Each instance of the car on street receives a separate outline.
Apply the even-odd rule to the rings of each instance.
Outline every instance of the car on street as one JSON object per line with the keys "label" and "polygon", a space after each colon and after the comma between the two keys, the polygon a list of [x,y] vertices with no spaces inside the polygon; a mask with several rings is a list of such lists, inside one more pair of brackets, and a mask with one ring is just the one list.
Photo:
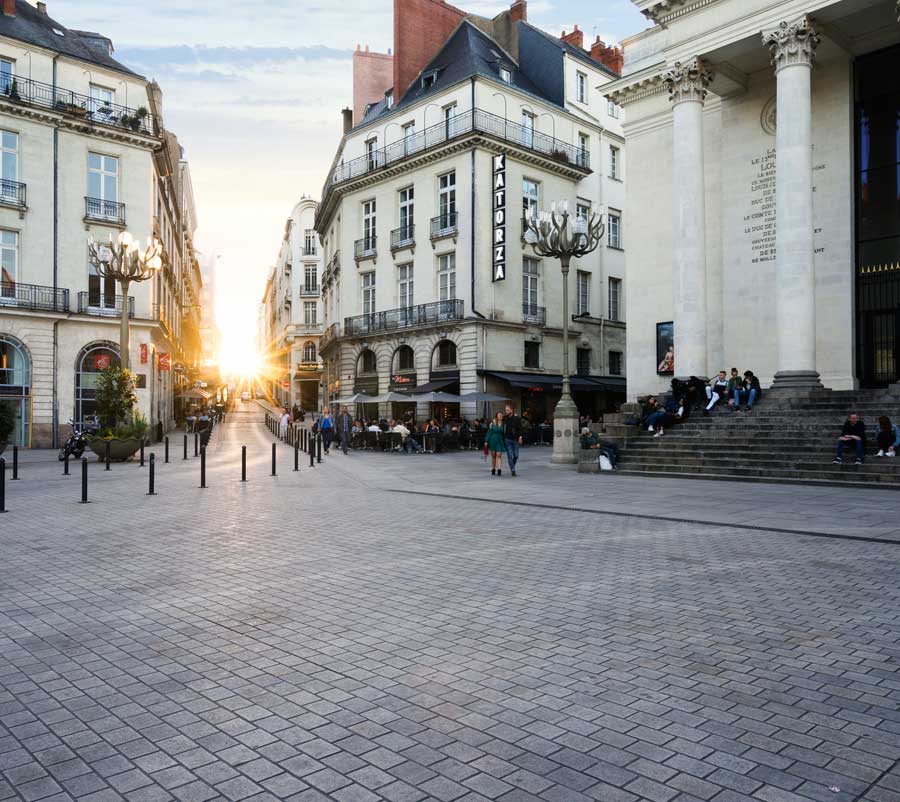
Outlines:
{"label": "car on street", "polygon": [[243,402],[247,402],[251,400],[251,395],[249,391],[243,391],[241,394],[241,401]]}

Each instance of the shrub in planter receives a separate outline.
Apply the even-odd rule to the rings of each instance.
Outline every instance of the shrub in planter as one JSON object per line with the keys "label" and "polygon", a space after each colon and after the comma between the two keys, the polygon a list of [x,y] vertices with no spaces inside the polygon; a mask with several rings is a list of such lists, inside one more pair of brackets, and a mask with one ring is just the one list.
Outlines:
{"label": "shrub in planter", "polygon": [[111,366],[100,372],[95,389],[96,412],[100,420],[101,426],[108,430],[113,430],[120,424],[125,424],[131,417],[137,402],[135,391],[135,375],[128,370]]}

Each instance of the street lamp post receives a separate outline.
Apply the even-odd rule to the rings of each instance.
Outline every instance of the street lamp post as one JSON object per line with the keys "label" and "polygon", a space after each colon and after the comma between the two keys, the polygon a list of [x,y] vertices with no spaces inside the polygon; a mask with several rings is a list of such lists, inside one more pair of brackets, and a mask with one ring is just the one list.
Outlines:
{"label": "street lamp post", "polygon": [[569,335],[568,278],[571,259],[584,256],[597,248],[605,232],[603,209],[591,209],[589,217],[569,217],[568,202],[563,202],[561,210],[557,212],[555,203],[551,212],[543,212],[536,218],[533,213],[526,218],[525,240],[539,256],[556,258],[560,261],[563,283],[563,363],[561,396],[554,411],[554,436],[551,463],[577,463],[578,423],[578,411],[571,396],[569,372]]}
{"label": "street lamp post", "polygon": [[127,232],[122,232],[115,242],[111,237],[108,243],[96,243],[91,236],[88,240],[90,262],[100,276],[120,282],[122,291],[121,325],[120,336],[120,364],[123,369],[130,369],[129,317],[128,298],[129,285],[133,282],[138,283],[150,279],[162,265],[160,244],[153,238],[145,251],[140,250],[140,244]]}

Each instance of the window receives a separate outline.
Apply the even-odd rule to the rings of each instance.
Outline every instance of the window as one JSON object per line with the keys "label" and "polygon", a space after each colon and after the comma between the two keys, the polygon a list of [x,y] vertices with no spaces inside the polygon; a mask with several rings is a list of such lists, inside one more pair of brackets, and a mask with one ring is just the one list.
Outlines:
{"label": "window", "polygon": [[576,315],[590,315],[590,288],[591,276],[590,272],[578,270],[576,274]]}
{"label": "window", "polygon": [[449,253],[438,257],[438,292],[440,301],[448,301],[456,299],[456,283],[455,260],[455,253]]}
{"label": "window", "polygon": [[18,189],[17,185],[18,177],[18,135],[14,132],[2,130],[0,134],[0,169],[0,176],[2,180],[0,184],[0,199],[18,203]]}
{"label": "window", "polygon": [[99,309],[116,309],[116,303],[117,281],[100,275],[89,258],[88,263],[88,306]]}
{"label": "window", "polygon": [[609,278],[608,283],[608,299],[609,303],[608,318],[613,321],[620,321],[620,297],[622,281],[616,278]]}
{"label": "window", "polygon": [[524,368],[540,369],[540,342],[526,341],[524,344]]}
{"label": "window", "polygon": [[302,354],[302,360],[303,364],[310,364],[316,362],[317,360],[316,346],[314,342],[309,341],[304,344]]}
{"label": "window", "polygon": [[527,257],[523,258],[523,312],[526,318],[532,318],[538,316],[539,296],[539,264],[538,260]]}
{"label": "window", "polygon": [[422,77],[422,88],[427,89],[434,85],[436,78],[436,72],[432,71]]}
{"label": "window", "polygon": [[539,197],[539,183],[528,179],[523,179],[522,189],[523,205],[523,219],[527,219],[533,216],[536,217],[538,213]]}
{"label": "window", "polygon": [[376,245],[376,200],[370,200],[363,203],[363,246],[365,251],[374,250]]}
{"label": "window", "polygon": [[118,219],[118,158],[94,153],[88,153],[88,210],[92,216]]}
{"label": "window", "polygon": [[591,363],[591,350],[588,348],[577,348],[576,355],[576,369],[578,375],[587,375],[590,373]]}
{"label": "window", "polygon": [[415,137],[415,121],[412,121],[402,126],[404,155],[407,155],[414,151]]}
{"label": "window", "polygon": [[394,100],[393,91],[389,90],[385,96],[387,109],[390,110],[394,104]]}
{"label": "window", "polygon": [[362,300],[363,314],[370,314],[374,313],[376,308],[375,303],[375,272],[373,271],[361,275],[362,289]]}
{"label": "window", "polygon": [[590,204],[580,201],[576,201],[576,218],[585,220],[586,221],[590,219]]}
{"label": "window", "polygon": [[437,367],[451,367],[457,365],[457,350],[455,344],[449,340],[441,340],[436,349],[437,363]]}
{"label": "window", "polygon": [[439,176],[439,195],[438,200],[440,223],[441,229],[453,228],[456,224],[456,190],[455,171]]}
{"label": "window", "polygon": [[367,166],[368,170],[373,170],[378,166],[377,151],[377,138],[371,138],[365,142],[365,146],[367,159]]}
{"label": "window", "polygon": [[587,78],[586,74],[577,71],[576,76],[576,98],[579,103],[587,103]]}
{"label": "window", "polygon": [[101,343],[95,343],[84,348],[76,364],[75,389],[75,422],[81,424],[94,415],[96,411],[95,399],[97,382],[101,371],[108,367],[120,367],[119,354],[111,344]]}
{"label": "window", "polygon": [[401,242],[412,240],[414,231],[414,187],[407,187],[399,191],[399,220],[400,226],[399,237]]}
{"label": "window", "polygon": [[398,266],[398,299],[400,308],[406,309],[414,305],[414,287],[413,264]]}
{"label": "window", "polygon": [[415,370],[414,359],[414,351],[409,345],[401,345],[396,352],[396,373],[411,372]]}
{"label": "window", "polygon": [[317,301],[306,301],[303,306],[304,318],[304,324],[308,326],[317,326]]}
{"label": "window", "polygon": [[377,361],[375,353],[370,350],[365,350],[361,352],[358,364],[358,372],[361,374],[377,374]]}
{"label": "window", "polygon": [[306,229],[304,233],[304,255],[312,256],[317,254],[317,250],[316,235],[314,229]]}
{"label": "window", "polygon": [[24,446],[29,444],[31,412],[31,362],[28,352],[22,343],[10,335],[0,334],[0,396],[4,401],[13,417],[13,427],[10,437],[10,445]]}
{"label": "window", "polygon": [[101,118],[106,117],[112,114],[112,110],[111,106],[114,102],[115,94],[114,90],[91,83],[89,88],[90,96],[90,101],[88,110],[90,114],[100,116]]}
{"label": "window", "polygon": [[318,292],[317,275],[317,267],[315,266],[309,265],[304,267],[304,292]]}
{"label": "window", "polygon": [[611,248],[622,249],[620,227],[621,229],[621,212],[610,210],[607,215],[608,233],[608,243]]}
{"label": "window", "polygon": [[457,107],[455,103],[444,107],[443,112],[445,127],[445,135],[447,139],[455,136],[457,131],[456,120]]}
{"label": "window", "polygon": [[609,369],[610,375],[622,375],[623,372],[622,367],[622,353],[618,351],[608,351],[609,365]]}
{"label": "window", "polygon": [[579,143],[579,151],[578,158],[580,166],[586,166],[588,162],[590,149],[590,136],[585,133],[579,133],[578,137]]}
{"label": "window", "polygon": [[507,84],[511,84],[511,72],[508,68],[500,67],[499,70],[500,79]]}
{"label": "window", "polygon": [[521,144],[529,148],[533,147],[534,139],[534,115],[524,110],[523,109],[521,117]]}
{"label": "window", "polygon": [[0,92],[6,93],[10,93],[12,86],[15,73],[14,68],[14,62],[6,59],[0,59]]}
{"label": "window", "polygon": [[620,179],[620,148],[611,145],[609,149],[610,153],[610,177],[614,179]]}
{"label": "window", "polygon": [[619,118],[619,108],[617,104],[610,100],[608,103],[607,112],[609,117],[617,119]]}
{"label": "window", "polygon": [[0,230],[0,277],[3,281],[0,285],[0,299],[16,299],[17,268],[18,264],[18,235],[16,231]]}

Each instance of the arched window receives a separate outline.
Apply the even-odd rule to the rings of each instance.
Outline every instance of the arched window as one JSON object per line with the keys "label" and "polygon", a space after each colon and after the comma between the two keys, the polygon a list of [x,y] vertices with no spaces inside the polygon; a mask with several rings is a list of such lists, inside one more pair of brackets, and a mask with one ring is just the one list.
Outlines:
{"label": "arched window", "polygon": [[395,350],[394,361],[392,373],[396,374],[401,373],[409,373],[415,371],[415,358],[413,349],[407,345],[402,345]]}
{"label": "arched window", "polygon": [[309,341],[304,344],[302,354],[302,360],[304,364],[309,364],[317,361],[316,346],[313,341]]}
{"label": "arched window", "polygon": [[23,343],[10,335],[0,334],[0,403],[5,403],[12,406],[15,424],[10,441],[12,445],[27,446],[30,442],[30,401],[31,361],[28,352]]}
{"label": "arched window", "polygon": [[453,367],[457,366],[457,350],[455,344],[449,340],[441,340],[435,349],[434,369],[441,369]]}
{"label": "arched window", "polygon": [[377,362],[375,353],[368,349],[362,351],[359,356],[357,364],[357,375],[369,375],[377,373]]}
{"label": "arched window", "polygon": [[75,375],[75,422],[84,423],[85,419],[94,415],[96,411],[95,400],[95,390],[99,373],[108,367],[120,367],[118,347],[114,343],[101,341],[88,344],[81,351],[76,362]]}

